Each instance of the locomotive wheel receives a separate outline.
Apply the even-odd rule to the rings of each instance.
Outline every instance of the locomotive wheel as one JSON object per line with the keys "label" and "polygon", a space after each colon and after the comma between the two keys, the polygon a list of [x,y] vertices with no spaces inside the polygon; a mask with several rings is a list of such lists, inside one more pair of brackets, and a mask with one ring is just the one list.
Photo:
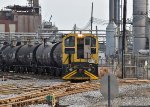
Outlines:
{"label": "locomotive wheel", "polygon": [[9,72],[9,68],[5,67],[3,67],[3,72]]}
{"label": "locomotive wheel", "polygon": [[17,73],[19,72],[19,68],[15,66],[14,68],[14,72]]}

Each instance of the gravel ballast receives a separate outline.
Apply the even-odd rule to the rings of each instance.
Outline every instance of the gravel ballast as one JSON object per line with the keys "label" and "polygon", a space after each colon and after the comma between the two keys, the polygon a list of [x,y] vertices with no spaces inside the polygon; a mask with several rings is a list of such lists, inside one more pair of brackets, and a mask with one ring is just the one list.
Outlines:
{"label": "gravel ballast", "polygon": [[[150,104],[150,84],[140,84],[136,85],[124,85],[119,87],[119,93],[118,97],[111,101],[111,103],[112,107],[127,106],[149,106]],[[92,91],[80,93],[63,97],[59,99],[59,104],[62,105],[66,105],[68,107],[106,107],[107,105],[107,100],[105,100],[100,91],[101,90],[95,90],[97,91]],[[32,105],[28,107],[51,107],[48,105]]]}
{"label": "gravel ballast", "polygon": [[[118,97],[111,101],[111,103],[113,107],[126,106],[146,106],[150,105],[150,84],[127,84],[129,85],[125,85],[119,86],[119,93]],[[93,91],[90,91],[76,94],[63,97],[59,99],[59,105],[64,105],[68,107],[103,107],[107,105],[107,100],[105,100],[100,91],[101,90],[97,90]],[[0,81],[0,85],[14,84],[18,87],[24,87],[24,85],[31,84],[33,85],[31,86],[37,87],[51,85],[55,85],[65,82],[60,79],[45,79],[47,80],[39,79],[30,79],[28,80],[14,80]],[[4,95],[0,94],[0,99],[11,98],[16,96],[19,94],[12,94]],[[45,104],[38,104],[36,105],[31,105],[27,107],[50,107],[49,105]]]}

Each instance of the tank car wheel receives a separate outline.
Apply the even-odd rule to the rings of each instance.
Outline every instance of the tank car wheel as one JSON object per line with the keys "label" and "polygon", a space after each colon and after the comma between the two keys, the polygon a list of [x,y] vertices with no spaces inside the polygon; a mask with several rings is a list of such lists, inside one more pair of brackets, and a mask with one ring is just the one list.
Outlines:
{"label": "tank car wheel", "polygon": [[20,72],[19,71],[19,68],[15,66],[14,71],[16,73]]}
{"label": "tank car wheel", "polygon": [[46,75],[51,75],[50,72],[50,68],[46,68]]}
{"label": "tank car wheel", "polygon": [[30,74],[30,71],[28,67],[25,67],[24,69],[25,73]]}
{"label": "tank car wheel", "polygon": [[23,67],[20,67],[20,73],[24,74],[25,72]]}
{"label": "tank car wheel", "polygon": [[27,67],[26,70],[27,73],[29,74],[33,73],[32,72],[31,68]]}
{"label": "tank car wheel", "polygon": [[5,67],[4,67],[3,71],[5,72],[9,72],[9,68]]}
{"label": "tank car wheel", "polygon": [[44,75],[48,76],[46,75],[48,75],[48,71],[47,68],[44,68]]}
{"label": "tank car wheel", "polygon": [[57,72],[59,78],[60,77],[62,76],[62,70],[59,68],[57,68]]}
{"label": "tank car wheel", "polygon": [[55,71],[56,77],[59,77],[60,73],[59,75],[59,69],[57,67]]}
{"label": "tank car wheel", "polygon": [[42,75],[43,71],[43,68],[38,68],[37,73],[38,75]]}
{"label": "tank car wheel", "polygon": [[35,72],[32,72],[36,75],[38,75],[39,68],[38,69],[37,67]]}
{"label": "tank car wheel", "polygon": [[20,66],[18,69],[18,73],[22,73],[21,68]]}
{"label": "tank car wheel", "polygon": [[5,67],[3,65],[2,70],[2,72],[5,72]]}
{"label": "tank car wheel", "polygon": [[28,74],[33,74],[33,69],[29,67],[27,69]]}
{"label": "tank car wheel", "polygon": [[51,68],[51,72],[52,76],[56,77],[56,69],[55,68]]}
{"label": "tank car wheel", "polygon": [[41,75],[47,75],[47,71],[46,68],[41,68]]}

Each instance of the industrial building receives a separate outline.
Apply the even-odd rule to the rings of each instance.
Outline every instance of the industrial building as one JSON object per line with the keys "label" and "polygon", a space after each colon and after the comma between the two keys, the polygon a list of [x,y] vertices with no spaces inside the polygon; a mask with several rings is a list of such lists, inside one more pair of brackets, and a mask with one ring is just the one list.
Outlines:
{"label": "industrial building", "polygon": [[10,6],[6,6],[5,9],[0,11],[0,32],[37,32],[38,29],[41,25],[41,19],[42,21],[41,14],[41,10],[40,12],[41,6],[40,8],[39,1],[37,0],[28,0],[28,4],[29,4],[28,6],[24,6],[16,5]]}

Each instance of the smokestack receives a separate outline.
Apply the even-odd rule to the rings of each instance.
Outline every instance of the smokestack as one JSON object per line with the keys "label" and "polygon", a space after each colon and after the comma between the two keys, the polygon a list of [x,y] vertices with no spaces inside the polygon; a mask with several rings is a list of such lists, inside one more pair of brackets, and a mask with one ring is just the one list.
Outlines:
{"label": "smokestack", "polygon": [[35,11],[35,13],[39,14],[39,8],[40,8],[39,4],[39,0],[33,0],[33,7]]}
{"label": "smokestack", "polygon": [[114,0],[109,0],[109,22],[114,21]]}
{"label": "smokestack", "polygon": [[33,0],[33,7],[39,7],[39,0]]}
{"label": "smokestack", "polygon": [[119,26],[120,24],[120,0],[114,0],[114,20],[115,24]]}
{"label": "smokestack", "polygon": [[118,47],[116,43],[116,36],[115,38],[116,34],[116,27],[117,27],[115,23],[114,22],[114,0],[109,0],[109,23],[107,27],[106,28],[106,57],[109,58],[113,58],[115,54],[115,52]]}

